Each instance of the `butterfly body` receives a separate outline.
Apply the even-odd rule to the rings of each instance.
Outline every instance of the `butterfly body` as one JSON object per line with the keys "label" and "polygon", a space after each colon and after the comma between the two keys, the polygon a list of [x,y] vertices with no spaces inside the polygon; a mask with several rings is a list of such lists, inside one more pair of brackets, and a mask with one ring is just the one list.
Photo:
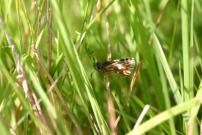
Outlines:
{"label": "butterfly body", "polygon": [[95,63],[94,66],[97,70],[103,72],[105,74],[115,74],[126,75],[126,76],[131,74],[131,73],[134,69],[135,65],[135,61],[134,58],[123,58],[125,59],[110,60],[112,61],[99,62]]}

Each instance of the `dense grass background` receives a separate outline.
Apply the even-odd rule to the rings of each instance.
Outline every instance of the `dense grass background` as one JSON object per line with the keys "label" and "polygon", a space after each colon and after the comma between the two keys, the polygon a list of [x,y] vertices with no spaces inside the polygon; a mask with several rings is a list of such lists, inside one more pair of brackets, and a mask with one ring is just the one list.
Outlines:
{"label": "dense grass background", "polygon": [[[193,135],[202,134],[201,106],[202,100],[202,83],[201,79],[202,67],[202,55],[201,51],[202,45],[202,0],[163,0],[159,1],[153,0],[100,0],[96,1],[80,0],[32,0],[28,1],[18,0],[0,0],[0,7],[0,120],[0,134],[12,134],[97,134],[156,134],[181,135],[186,134]],[[109,59],[117,59],[131,57],[135,58],[137,65],[142,62],[142,65],[136,66],[136,71],[129,76],[113,75],[106,76],[94,69],[93,64],[99,61],[105,61]]]}

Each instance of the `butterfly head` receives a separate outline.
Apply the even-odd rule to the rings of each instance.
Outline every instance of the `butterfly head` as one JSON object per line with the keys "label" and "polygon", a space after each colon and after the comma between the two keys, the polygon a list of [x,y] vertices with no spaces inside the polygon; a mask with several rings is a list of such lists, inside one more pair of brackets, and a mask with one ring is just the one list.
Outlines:
{"label": "butterfly head", "polygon": [[98,70],[104,69],[103,68],[103,64],[101,63],[97,63],[93,64],[94,68]]}

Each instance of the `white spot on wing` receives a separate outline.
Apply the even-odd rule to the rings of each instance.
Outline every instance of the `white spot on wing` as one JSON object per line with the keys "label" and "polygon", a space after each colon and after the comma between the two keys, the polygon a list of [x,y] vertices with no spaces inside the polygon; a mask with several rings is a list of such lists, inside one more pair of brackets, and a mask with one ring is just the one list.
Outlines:
{"label": "white spot on wing", "polygon": [[114,63],[113,65],[117,67],[119,70],[124,69],[124,65],[121,63]]}

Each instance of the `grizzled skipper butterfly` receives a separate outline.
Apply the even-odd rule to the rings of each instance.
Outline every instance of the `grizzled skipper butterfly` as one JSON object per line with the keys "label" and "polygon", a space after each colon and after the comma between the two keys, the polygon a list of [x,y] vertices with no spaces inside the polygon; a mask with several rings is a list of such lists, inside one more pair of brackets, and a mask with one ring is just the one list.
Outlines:
{"label": "grizzled skipper butterfly", "polygon": [[102,62],[98,62],[94,64],[95,70],[96,68],[99,72],[100,71],[105,74],[117,74],[124,75],[126,76],[131,74],[134,69],[135,65],[135,62],[134,58],[125,58],[123,59],[119,59],[108,61]]}

